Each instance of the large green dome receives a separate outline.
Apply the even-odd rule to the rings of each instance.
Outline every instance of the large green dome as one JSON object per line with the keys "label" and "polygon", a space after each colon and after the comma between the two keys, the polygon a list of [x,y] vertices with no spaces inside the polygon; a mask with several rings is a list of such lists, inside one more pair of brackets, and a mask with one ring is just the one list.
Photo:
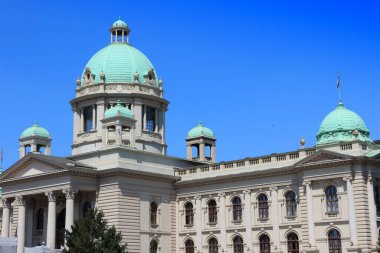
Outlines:
{"label": "large green dome", "polygon": [[208,128],[203,126],[202,123],[199,123],[198,126],[197,126],[193,128],[188,132],[187,137],[189,139],[193,138],[202,137],[214,138],[214,134],[212,130]]}
{"label": "large green dome", "polygon": [[[154,69],[152,64],[144,54],[129,44],[125,43],[112,43],[99,51],[92,57],[86,65],[85,70],[88,68],[95,77],[95,83],[99,83],[101,73],[105,74],[105,83],[134,83],[134,76],[136,72],[139,74],[139,79],[140,83],[145,83],[144,76],[147,76],[150,70]],[[157,86],[157,77],[155,80]]]}
{"label": "large green dome", "polygon": [[22,133],[21,138],[32,137],[36,136],[39,137],[46,138],[50,138],[50,134],[49,133],[46,129],[39,126],[37,122],[35,122],[33,126],[28,128]]}
{"label": "large green dome", "polygon": [[317,145],[338,142],[343,142],[352,141],[356,139],[363,141],[370,142],[369,135],[370,133],[361,117],[356,113],[349,110],[344,107],[343,103],[340,102],[337,108],[331,112],[325,117],[320,126],[319,130],[317,134]]}

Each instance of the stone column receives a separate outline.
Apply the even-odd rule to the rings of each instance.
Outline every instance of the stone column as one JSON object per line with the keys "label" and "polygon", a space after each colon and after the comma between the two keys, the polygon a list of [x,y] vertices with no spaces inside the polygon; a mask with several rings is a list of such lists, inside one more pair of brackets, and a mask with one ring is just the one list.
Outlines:
{"label": "stone column", "polygon": [[77,192],[77,190],[72,189],[74,188],[68,188],[70,189],[63,190],[63,192],[66,196],[66,208],[65,225],[65,229],[69,231],[71,231],[71,227],[74,223],[74,196]]}
{"label": "stone column", "polygon": [[251,192],[250,190],[246,190],[242,193],[244,193],[244,200],[245,218],[245,223],[244,221],[246,228],[246,237],[247,251],[251,251],[252,243],[252,221],[251,202]]}
{"label": "stone column", "polygon": [[201,200],[201,196],[196,196],[195,199],[195,222],[196,236],[196,240],[197,250],[201,252],[202,252],[202,213]]}
{"label": "stone column", "polygon": [[77,135],[80,131],[80,122],[81,120],[79,110],[77,107],[77,105],[75,105],[72,107],[73,117],[73,141],[76,142],[77,140]]}
{"label": "stone column", "polygon": [[2,199],[3,209],[2,222],[2,226],[1,237],[9,237],[10,218],[10,212],[11,204],[8,199]]}
{"label": "stone column", "polygon": [[142,135],[142,127],[143,115],[142,117],[143,106],[140,99],[136,98],[135,98],[133,106],[133,110],[135,117],[136,120],[135,127],[136,136],[138,137]]}
{"label": "stone column", "polygon": [[26,210],[25,206],[26,206],[25,200],[23,196],[16,196],[16,201],[15,205],[18,206],[18,216],[17,235],[17,253],[24,253],[25,241],[25,220]]}
{"label": "stone column", "polygon": [[221,252],[227,252],[226,241],[226,202],[225,204],[226,197],[225,193],[220,193],[218,194],[219,200],[219,204],[220,204],[218,220],[220,225],[220,236]]}
{"label": "stone column", "polygon": [[357,232],[356,213],[356,211],[354,199],[352,185],[352,177],[351,176],[343,178],[344,181],[346,181],[347,190],[348,204],[349,223],[350,231],[350,235],[351,241],[353,245],[351,246],[356,246],[358,245]]}
{"label": "stone column", "polygon": [[192,158],[192,149],[191,145],[187,144],[189,145],[186,145],[187,149],[186,147],[187,153],[187,159],[191,160]]}
{"label": "stone column", "polygon": [[210,150],[211,154],[211,157],[213,162],[216,162],[216,146],[215,145],[211,145],[211,152]]}
{"label": "stone column", "polygon": [[204,161],[206,160],[205,157],[205,144],[203,140],[201,140],[201,142],[199,144],[199,159],[200,161]]}
{"label": "stone column", "polygon": [[96,117],[97,119],[96,110],[96,105],[93,105],[92,108],[92,124],[93,122],[92,130],[96,130],[97,128],[97,124]]}
{"label": "stone column", "polygon": [[105,104],[103,99],[99,99],[96,104],[96,123],[97,135],[98,137],[102,137],[102,131],[100,131],[101,125],[102,127],[102,123],[101,121],[103,117],[105,109]]}
{"label": "stone column", "polygon": [[277,195],[278,188],[276,187],[272,187],[270,188],[271,194],[271,216],[273,228],[273,234],[274,248],[274,252],[281,252],[280,249],[280,235],[279,224],[279,220],[278,213],[279,215],[278,204],[278,193]]}
{"label": "stone column", "polygon": [[147,107],[146,105],[143,105],[143,130],[146,131],[147,129],[147,119],[146,115],[147,116],[146,114],[147,110],[146,111]]}
{"label": "stone column", "polygon": [[26,154],[25,147],[24,145],[20,145],[19,148],[19,157],[20,159],[24,157],[26,155],[25,152]]}
{"label": "stone column", "polygon": [[159,129],[159,117],[158,110],[156,107],[155,112],[155,127],[154,132],[157,133],[158,133]]}
{"label": "stone column", "polygon": [[46,192],[45,194],[48,198],[49,203],[48,206],[48,214],[47,231],[47,235],[46,246],[50,248],[51,249],[55,249],[56,237],[56,194],[52,192]]}
{"label": "stone column", "polygon": [[371,233],[371,239],[372,245],[374,248],[377,244],[378,239],[377,222],[377,214],[375,201],[374,196],[374,189],[373,180],[372,176],[368,176],[367,188],[369,212],[370,225]]}
{"label": "stone column", "polygon": [[80,110],[80,132],[79,130],[80,134],[82,132],[84,132],[84,125],[85,127],[84,120],[84,112],[83,108],[78,109]]}
{"label": "stone column", "polygon": [[308,232],[309,242],[310,248],[305,250],[307,252],[314,252],[317,250],[316,249],[315,228],[313,210],[313,201],[311,185],[311,181],[307,180],[303,183],[306,189],[307,205],[307,218]]}
{"label": "stone column", "polygon": [[121,145],[122,143],[122,127],[118,122],[115,126],[115,131],[116,145]]}
{"label": "stone column", "polygon": [[32,153],[37,152],[37,145],[33,140],[33,143],[31,145],[31,150],[30,150]]}

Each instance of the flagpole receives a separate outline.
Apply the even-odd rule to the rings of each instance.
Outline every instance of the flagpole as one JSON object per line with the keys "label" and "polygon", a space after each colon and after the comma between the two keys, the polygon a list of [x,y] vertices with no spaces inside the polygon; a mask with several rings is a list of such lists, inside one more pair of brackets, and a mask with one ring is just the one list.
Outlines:
{"label": "flagpole", "polygon": [[337,82],[338,96],[339,102],[342,102],[341,96],[340,81],[340,73],[338,70],[337,77]]}
{"label": "flagpole", "polygon": [[2,168],[3,158],[3,148],[1,148],[0,153],[0,174],[3,172]]}

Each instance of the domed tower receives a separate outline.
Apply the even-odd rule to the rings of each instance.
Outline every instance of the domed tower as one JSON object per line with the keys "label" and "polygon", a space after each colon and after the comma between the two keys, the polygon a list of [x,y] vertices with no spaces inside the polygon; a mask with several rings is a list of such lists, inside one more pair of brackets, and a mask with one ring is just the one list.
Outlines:
{"label": "domed tower", "polygon": [[369,137],[370,133],[361,117],[357,114],[345,108],[342,102],[339,102],[338,107],[327,115],[322,122],[316,137],[317,137],[317,145],[322,145],[334,143],[349,142],[356,140],[364,142],[371,142]]}
{"label": "domed tower", "polygon": [[[145,55],[129,43],[130,29],[125,22],[120,19],[113,23],[110,29],[111,43],[96,53],[85,66],[81,78],[76,81],[76,97],[70,101],[74,115],[74,123],[72,151],[73,155],[94,151],[110,147],[113,141],[103,139],[112,135],[111,120],[106,117],[106,110],[111,109],[108,113],[119,111],[123,124],[129,121],[124,130],[129,129],[128,138],[133,141],[123,141],[118,144],[135,149],[166,155],[165,128],[165,113],[169,103],[163,97],[162,81],[157,79],[156,71],[151,63]],[[130,117],[124,117],[123,113],[127,110],[131,112]],[[122,132],[125,125],[120,125]],[[103,129],[110,129],[105,133]]]}
{"label": "domed tower", "polygon": [[187,150],[187,159],[192,160],[202,161],[203,162],[207,161],[216,162],[216,154],[215,150],[216,146],[216,140],[214,134],[212,130],[202,125],[201,121],[197,126],[193,128],[188,132],[186,140]]}
{"label": "domed tower", "polygon": [[38,152],[46,155],[50,155],[51,151],[51,142],[52,140],[49,133],[46,129],[39,126],[37,122],[35,122],[34,125],[28,128],[24,131],[19,139],[20,145],[19,144],[19,149],[20,159],[30,152]]}

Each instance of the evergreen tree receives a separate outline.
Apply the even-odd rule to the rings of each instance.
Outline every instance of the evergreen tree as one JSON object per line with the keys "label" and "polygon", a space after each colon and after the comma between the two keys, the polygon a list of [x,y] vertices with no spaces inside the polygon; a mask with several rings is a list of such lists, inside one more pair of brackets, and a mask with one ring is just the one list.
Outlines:
{"label": "evergreen tree", "polygon": [[86,212],[85,217],[75,221],[74,226],[72,226],[72,232],[66,231],[65,237],[67,248],[63,250],[63,253],[125,253],[127,244],[121,245],[122,236],[120,232],[117,232],[114,226],[108,227],[106,219],[105,221],[103,212],[96,209],[88,209]]}

